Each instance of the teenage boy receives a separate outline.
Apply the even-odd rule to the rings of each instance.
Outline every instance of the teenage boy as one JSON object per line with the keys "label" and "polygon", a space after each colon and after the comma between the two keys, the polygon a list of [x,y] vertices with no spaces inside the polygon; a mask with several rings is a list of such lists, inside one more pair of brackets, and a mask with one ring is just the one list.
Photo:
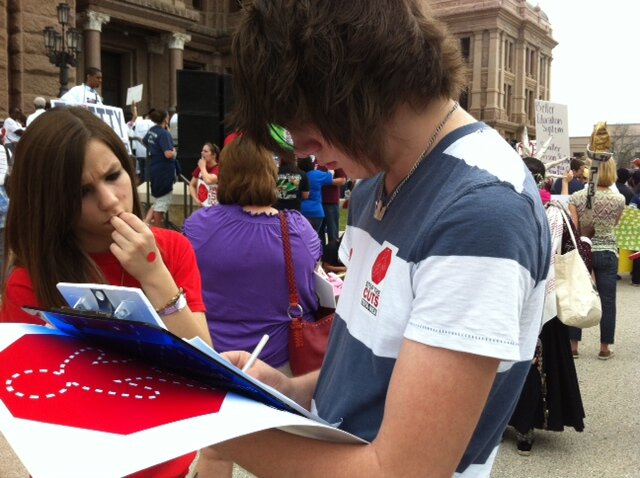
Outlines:
{"label": "teenage boy", "polygon": [[[457,45],[421,0],[268,0],[256,0],[248,8],[233,40],[235,111],[233,122],[246,135],[275,151],[279,147],[271,138],[268,124],[280,124],[290,130],[298,156],[313,155],[329,169],[342,168],[350,178],[363,178],[352,194],[347,228],[340,255],[348,270],[322,370],[291,379],[259,362],[250,369],[251,373],[338,426],[372,442],[367,445],[347,445],[311,440],[271,429],[217,445],[213,450],[259,476],[351,477],[356,476],[489,476],[504,429],[517,400],[532,357],[539,331],[550,250],[548,225],[536,186],[519,156],[499,134],[464,111],[456,102],[464,67]],[[231,352],[226,356],[240,367],[248,360],[248,352]]]}

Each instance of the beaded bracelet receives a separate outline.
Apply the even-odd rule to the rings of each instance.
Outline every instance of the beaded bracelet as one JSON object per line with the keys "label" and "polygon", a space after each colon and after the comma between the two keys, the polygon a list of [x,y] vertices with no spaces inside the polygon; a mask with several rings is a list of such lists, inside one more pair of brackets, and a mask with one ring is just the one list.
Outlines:
{"label": "beaded bracelet", "polygon": [[172,314],[181,310],[185,308],[186,304],[186,300],[183,288],[179,288],[178,293],[174,296],[162,307],[156,310],[157,314],[161,316],[166,316]]}

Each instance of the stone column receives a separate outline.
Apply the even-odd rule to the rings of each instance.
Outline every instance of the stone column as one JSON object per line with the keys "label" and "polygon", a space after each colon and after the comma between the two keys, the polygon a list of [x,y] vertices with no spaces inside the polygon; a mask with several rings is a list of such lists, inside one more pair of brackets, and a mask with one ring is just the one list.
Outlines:
{"label": "stone column", "polygon": [[501,106],[500,101],[501,82],[500,69],[500,46],[501,36],[498,30],[491,30],[489,36],[488,74],[487,89],[487,93],[486,118],[490,120],[496,120],[500,119],[500,110]]}
{"label": "stone column", "polygon": [[170,77],[170,100],[169,107],[177,105],[177,70],[183,69],[183,57],[184,45],[191,40],[191,36],[183,33],[174,33],[166,36],[167,43],[169,51],[170,69],[169,73]]}
{"label": "stone column", "polygon": [[[25,59],[27,61],[24,23],[25,19],[22,2],[3,2],[2,8],[4,16],[2,29],[3,49],[3,68],[2,77],[3,91],[8,91],[7,102],[3,102],[1,108],[7,110],[7,116],[12,108],[16,107],[23,108],[27,111],[24,95],[25,85]],[[29,109],[32,104],[28,104]]]}
{"label": "stone column", "polygon": [[551,57],[547,56],[545,59],[545,82],[546,96],[546,100],[550,100],[550,83],[551,65],[551,61],[552,61]]}
{"label": "stone column", "polygon": [[[84,68],[91,67],[101,68],[101,37],[102,25],[110,22],[110,16],[103,13],[88,10],[84,12],[83,36],[84,38]],[[84,81],[84,77],[81,79]]]}
{"label": "stone column", "polygon": [[516,123],[523,124],[527,124],[527,117],[525,109],[525,99],[526,57],[526,46],[523,38],[519,38],[516,43],[515,50],[515,70],[516,80],[515,84],[513,110],[512,109],[513,118]]}
{"label": "stone column", "polygon": [[473,43],[472,57],[473,61],[472,72],[472,82],[469,101],[469,113],[476,118],[481,119],[482,82],[482,31],[477,31],[473,33],[474,40]]}
{"label": "stone column", "polygon": [[542,81],[540,64],[541,52],[539,49],[532,47],[533,51],[533,75],[535,80],[535,84],[534,103],[532,106],[534,113],[535,111],[535,100],[540,98],[540,94],[543,85]]}
{"label": "stone column", "polygon": [[154,74],[156,70],[156,58],[165,54],[165,40],[160,36],[150,36],[145,38],[145,40],[147,47],[147,70],[141,78],[142,83],[144,83],[144,95],[147,99],[149,106],[159,105],[164,102],[164,96],[162,102],[158,103],[158,99],[156,96],[156,84],[157,80]]}

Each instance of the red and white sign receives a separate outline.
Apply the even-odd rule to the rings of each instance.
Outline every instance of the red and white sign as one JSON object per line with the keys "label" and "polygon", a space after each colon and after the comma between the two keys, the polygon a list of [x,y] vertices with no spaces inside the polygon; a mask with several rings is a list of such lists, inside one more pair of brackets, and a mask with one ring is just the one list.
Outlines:
{"label": "red and white sign", "polygon": [[88,344],[45,327],[20,324],[0,324],[0,429],[33,477],[120,477],[216,443],[265,429],[286,427],[286,431],[325,440],[355,443],[360,441],[347,433],[291,413],[280,411],[234,394],[210,388],[137,361]]}
{"label": "red and white sign", "polygon": [[[0,375],[6,385],[0,389],[0,398],[14,417],[54,424],[118,434],[128,434],[142,431],[174,422],[219,411],[226,393],[211,389],[132,360],[86,345],[79,340],[69,337],[54,337],[40,334],[22,336],[0,353]],[[185,406],[185,394],[188,390],[189,404]],[[126,414],[127,420],[121,419]]]}

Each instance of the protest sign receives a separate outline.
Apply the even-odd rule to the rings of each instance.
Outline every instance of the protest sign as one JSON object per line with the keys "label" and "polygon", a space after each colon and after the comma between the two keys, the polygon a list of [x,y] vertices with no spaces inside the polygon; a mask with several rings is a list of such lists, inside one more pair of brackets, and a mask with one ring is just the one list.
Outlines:
{"label": "protest sign", "polygon": [[359,438],[319,421],[275,408],[208,383],[180,376],[150,364],[44,326],[20,324],[0,324],[0,378],[4,386],[0,388],[0,429],[32,477],[121,477],[216,443],[259,431],[274,428],[310,438],[346,443],[364,443]]}
{"label": "protest sign", "polygon": [[140,84],[135,86],[127,88],[127,95],[125,104],[130,106],[133,102],[138,103],[141,101],[143,92],[143,84]]}
{"label": "protest sign", "polygon": [[570,147],[568,125],[568,114],[566,105],[559,104],[541,100],[535,100],[536,142],[537,145],[542,145],[551,137],[551,141],[544,155],[539,159],[546,163],[552,163],[557,162],[563,158],[567,158],[567,162],[561,162],[548,170],[546,174],[557,174],[562,175],[568,168],[568,161],[570,158]]}
{"label": "protest sign", "polygon": [[85,108],[104,121],[108,125],[110,126],[123,142],[128,153],[132,155],[128,132],[128,128],[124,119],[124,114],[122,108],[98,104],[86,104],[72,105],[60,100],[51,100],[51,106],[54,108],[59,107],[78,106]]}

